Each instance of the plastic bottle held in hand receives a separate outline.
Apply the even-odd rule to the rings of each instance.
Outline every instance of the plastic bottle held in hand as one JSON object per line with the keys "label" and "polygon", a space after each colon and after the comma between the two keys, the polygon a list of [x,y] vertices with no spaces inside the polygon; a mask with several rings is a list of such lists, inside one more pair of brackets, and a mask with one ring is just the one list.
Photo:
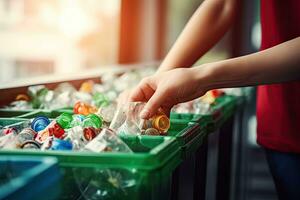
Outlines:
{"label": "plastic bottle held in hand", "polygon": [[170,126],[170,121],[168,117],[160,110],[154,116],[147,120],[146,120],[140,118],[140,114],[143,109],[145,105],[145,103],[136,103],[133,108],[132,110],[130,107],[130,109],[127,116],[127,120],[134,120],[138,125],[142,133],[147,133],[146,130],[152,128],[156,129],[160,134],[165,134],[168,130]]}
{"label": "plastic bottle held in hand", "polygon": [[95,138],[85,146],[84,150],[95,152],[97,153],[102,152],[125,152],[132,153],[132,150],[128,147],[126,143],[125,143],[118,137],[114,131],[110,129],[104,128],[97,136],[96,138]]}

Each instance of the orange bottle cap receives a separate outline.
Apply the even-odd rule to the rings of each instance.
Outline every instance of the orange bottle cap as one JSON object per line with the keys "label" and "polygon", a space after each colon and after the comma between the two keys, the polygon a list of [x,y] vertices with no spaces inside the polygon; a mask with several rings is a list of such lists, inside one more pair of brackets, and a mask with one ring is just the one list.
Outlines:
{"label": "orange bottle cap", "polygon": [[19,94],[18,96],[17,94],[16,100],[19,101],[23,100],[24,101],[29,101],[29,97],[27,95],[23,94]]}
{"label": "orange bottle cap", "polygon": [[157,115],[159,116],[155,116],[152,122],[153,127],[160,131],[161,132],[166,132],[170,127],[170,122],[169,118],[165,115]]}

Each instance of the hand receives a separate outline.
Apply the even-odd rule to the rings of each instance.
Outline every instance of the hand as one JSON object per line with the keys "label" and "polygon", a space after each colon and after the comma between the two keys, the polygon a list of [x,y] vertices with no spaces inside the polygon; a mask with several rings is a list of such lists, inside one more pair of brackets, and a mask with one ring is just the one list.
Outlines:
{"label": "hand", "polygon": [[122,106],[128,102],[129,102],[129,99],[131,95],[132,89],[127,89],[125,90],[121,93],[119,95],[117,99],[117,102],[118,106]]}
{"label": "hand", "polygon": [[138,101],[147,102],[141,114],[141,118],[147,119],[151,117],[156,113],[159,108],[162,108],[165,113],[168,114],[173,106],[179,103],[186,102],[201,96],[205,94],[209,90],[205,85],[201,83],[203,79],[203,76],[199,68],[178,68],[170,71],[156,73],[156,74],[143,79],[135,89],[131,90],[130,101]]}

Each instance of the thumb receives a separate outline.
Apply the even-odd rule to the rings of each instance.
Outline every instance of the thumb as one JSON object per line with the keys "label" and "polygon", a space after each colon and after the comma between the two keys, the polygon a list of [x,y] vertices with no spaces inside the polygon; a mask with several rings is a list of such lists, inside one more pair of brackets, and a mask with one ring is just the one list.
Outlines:
{"label": "thumb", "polygon": [[146,119],[150,118],[151,117],[156,114],[156,113],[161,106],[165,100],[167,96],[166,97],[166,92],[163,90],[159,90],[159,89],[155,91],[155,92],[146,104],[140,115],[141,118]]}

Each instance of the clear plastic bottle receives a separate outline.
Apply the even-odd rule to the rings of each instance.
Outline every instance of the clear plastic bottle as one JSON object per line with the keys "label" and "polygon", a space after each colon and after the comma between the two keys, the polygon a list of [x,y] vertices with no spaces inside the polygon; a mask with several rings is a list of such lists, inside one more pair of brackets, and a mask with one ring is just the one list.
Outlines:
{"label": "clear plastic bottle", "polygon": [[0,149],[12,149],[16,148],[16,141],[17,135],[18,133],[16,129],[12,128],[7,128],[2,131],[3,136],[0,137]]}
{"label": "clear plastic bottle", "polygon": [[67,136],[63,139],[69,141],[73,144],[73,150],[80,150],[84,148],[87,143],[87,141],[83,140],[82,136],[83,134],[83,128],[80,126],[76,126],[69,129],[67,130],[66,134]]}
{"label": "clear plastic bottle", "polygon": [[84,148],[84,150],[88,151],[97,152],[95,153],[104,152],[123,152],[132,153],[132,150],[128,147],[126,143],[125,143],[118,137],[114,131],[110,129],[104,128],[97,136],[96,138],[95,138],[87,144]]}
{"label": "clear plastic bottle", "polygon": [[153,128],[157,130],[160,134],[165,134],[168,130],[170,126],[170,121],[168,117],[161,111],[158,111],[154,116],[147,120],[142,119],[140,118],[140,114],[143,109],[145,105],[145,103],[137,102],[135,103],[130,103],[127,107],[126,115],[126,119],[122,126],[118,129],[118,133],[123,134],[144,134],[149,132],[153,133],[153,129],[152,131],[148,131],[146,132],[147,129]]}
{"label": "clear plastic bottle", "polygon": [[104,121],[109,123],[112,122],[115,112],[117,108],[117,107],[116,103],[112,103],[106,106],[103,106],[99,108],[97,113],[96,114],[101,117],[102,117]]}

